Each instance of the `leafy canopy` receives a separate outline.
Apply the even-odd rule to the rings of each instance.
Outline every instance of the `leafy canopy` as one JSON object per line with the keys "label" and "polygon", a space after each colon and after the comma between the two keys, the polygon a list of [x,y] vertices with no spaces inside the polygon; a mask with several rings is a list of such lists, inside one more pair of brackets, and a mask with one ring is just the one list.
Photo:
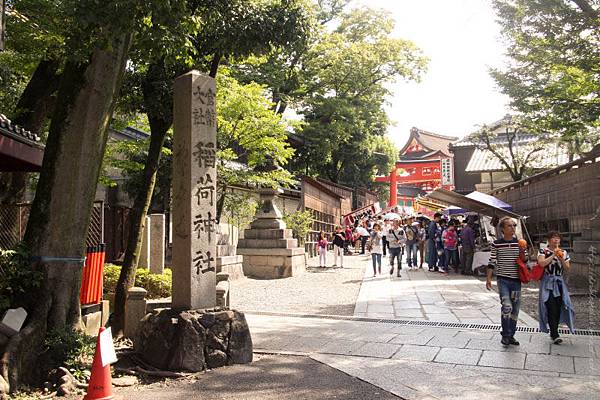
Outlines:
{"label": "leafy canopy", "polygon": [[597,3],[584,0],[495,0],[494,4],[508,47],[509,64],[505,70],[493,69],[492,74],[503,92],[512,98],[512,106],[529,120],[534,132],[556,132],[572,154],[580,154],[588,150],[600,140],[600,8]]}

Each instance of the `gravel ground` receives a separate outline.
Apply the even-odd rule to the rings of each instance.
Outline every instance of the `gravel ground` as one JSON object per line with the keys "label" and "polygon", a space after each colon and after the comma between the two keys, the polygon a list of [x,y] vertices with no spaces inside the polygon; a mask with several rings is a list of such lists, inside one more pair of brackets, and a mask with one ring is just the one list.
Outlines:
{"label": "gravel ground", "polygon": [[[338,315],[353,315],[355,303],[357,298],[364,273],[364,267],[370,260],[370,256],[353,255],[344,257],[344,268],[326,268],[310,267],[318,265],[318,258],[311,258],[308,263],[309,267],[305,273],[290,278],[271,280],[259,280],[246,278],[232,281],[231,300],[232,307],[244,311],[262,311]],[[330,266],[333,261],[333,255],[331,251],[327,258]]]}
{"label": "gravel ground", "polygon": [[[575,329],[587,329],[600,330],[600,298],[578,295],[572,295],[571,299],[575,312]],[[532,317],[538,320],[538,301],[539,291],[537,282],[532,282],[523,286],[521,296],[521,309]],[[485,277],[479,277],[480,280],[485,281]],[[493,288],[497,293],[497,288],[494,284]]]}

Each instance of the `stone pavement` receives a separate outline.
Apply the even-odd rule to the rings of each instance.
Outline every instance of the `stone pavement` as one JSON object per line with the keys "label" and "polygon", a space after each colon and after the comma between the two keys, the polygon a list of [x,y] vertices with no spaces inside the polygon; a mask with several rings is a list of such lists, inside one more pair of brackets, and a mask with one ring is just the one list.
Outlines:
{"label": "stone pavement", "polygon": [[[388,259],[384,258],[382,264],[382,274],[373,278],[372,267],[367,265],[358,298],[356,302],[354,315],[359,317],[408,320],[423,320],[477,324],[500,324],[500,307],[497,292],[486,290],[485,283],[473,277],[455,274],[444,275],[424,269],[416,270],[408,270],[405,264],[400,278],[389,275]],[[519,325],[537,327],[538,322],[521,310]],[[353,262],[363,261],[354,257]]]}
{"label": "stone pavement", "polygon": [[[372,278],[372,269],[365,256],[350,257],[352,263],[364,263],[365,275],[353,316],[304,316],[288,314],[250,313],[246,315],[253,337],[255,352],[308,355],[314,359],[379,387],[404,399],[506,399],[510,398],[533,399],[596,399],[600,390],[600,337],[592,336],[563,335],[565,342],[559,346],[552,344],[546,334],[518,332],[516,336],[522,345],[505,348],[500,342],[499,327],[493,324],[500,318],[497,294],[485,290],[483,283],[474,278],[452,275],[448,276],[420,271],[403,271],[403,277],[390,279],[389,274]],[[535,320],[524,314],[520,325],[538,326]]]}

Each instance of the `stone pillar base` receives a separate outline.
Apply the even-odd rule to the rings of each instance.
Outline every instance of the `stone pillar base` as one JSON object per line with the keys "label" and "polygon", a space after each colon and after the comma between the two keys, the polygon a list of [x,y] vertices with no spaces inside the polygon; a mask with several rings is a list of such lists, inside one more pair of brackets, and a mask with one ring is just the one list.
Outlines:
{"label": "stone pillar base", "polygon": [[243,265],[245,276],[261,279],[274,279],[285,278],[297,275],[305,271],[306,264],[305,259],[304,249],[300,248],[291,248],[287,249],[281,248],[266,249],[252,248],[238,248],[238,253],[243,255]]}
{"label": "stone pillar base", "polygon": [[134,347],[144,361],[153,366],[162,370],[199,372],[208,368],[214,368],[227,365],[251,363],[253,357],[253,349],[251,335],[243,313],[233,310],[186,310],[160,309],[146,315],[141,323],[134,340]]}

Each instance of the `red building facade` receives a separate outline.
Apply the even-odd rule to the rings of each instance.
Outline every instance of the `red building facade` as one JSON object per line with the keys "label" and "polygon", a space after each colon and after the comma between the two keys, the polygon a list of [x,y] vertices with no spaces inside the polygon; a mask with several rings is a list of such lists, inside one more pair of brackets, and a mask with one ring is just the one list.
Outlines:
{"label": "red building facade", "polygon": [[448,150],[449,144],[459,139],[455,137],[445,136],[421,130],[417,128],[412,128],[409,139],[404,147],[399,151],[399,158],[389,176],[376,177],[375,182],[390,182],[390,195],[389,206],[413,206],[415,198],[421,194],[428,193],[439,187],[452,190],[454,178],[452,155]]}

